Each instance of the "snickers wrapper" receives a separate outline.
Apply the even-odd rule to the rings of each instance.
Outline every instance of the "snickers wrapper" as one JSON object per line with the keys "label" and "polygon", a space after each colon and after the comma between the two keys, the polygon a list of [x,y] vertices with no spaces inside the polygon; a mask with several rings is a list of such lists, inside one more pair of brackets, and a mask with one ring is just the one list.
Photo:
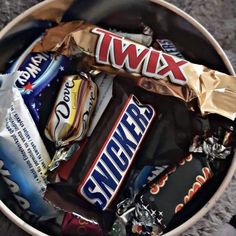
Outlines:
{"label": "snickers wrapper", "polygon": [[[191,137],[191,126],[189,113],[185,105],[180,101],[172,97],[158,95],[150,93],[143,93],[143,90],[136,86],[134,80],[128,80],[123,77],[115,77],[113,84],[112,95],[108,104],[107,104],[101,117],[97,118],[96,111],[92,121],[96,118],[98,121],[90,136],[82,142],[79,148],[68,162],[61,163],[57,173],[62,182],[55,183],[53,180],[48,187],[46,197],[48,200],[62,209],[69,212],[74,209],[74,212],[84,216],[81,210],[67,206],[73,203],[77,206],[85,206],[85,203],[79,204],[82,197],[89,207],[95,206],[97,210],[110,210],[116,208],[116,203],[126,196],[130,187],[133,188],[130,184],[134,178],[133,177],[146,166],[165,165],[173,165],[187,155]],[[110,78],[105,81],[111,81]],[[57,195],[58,200],[55,200]]]}
{"label": "snickers wrapper", "polygon": [[63,23],[47,31],[45,37],[34,47],[33,51],[53,51],[60,55],[61,54],[68,56],[76,56],[80,58],[79,62],[85,65],[89,65],[93,68],[98,69],[105,72],[118,74],[133,78],[142,77],[146,77],[152,80],[164,80],[180,86],[186,86],[196,96],[202,114],[217,113],[234,121],[236,113],[236,81],[235,77],[210,69],[202,65],[194,64],[182,59],[151,48],[148,48],[142,45],[126,39],[118,35],[93,25],[80,21],[73,21],[75,22]]}

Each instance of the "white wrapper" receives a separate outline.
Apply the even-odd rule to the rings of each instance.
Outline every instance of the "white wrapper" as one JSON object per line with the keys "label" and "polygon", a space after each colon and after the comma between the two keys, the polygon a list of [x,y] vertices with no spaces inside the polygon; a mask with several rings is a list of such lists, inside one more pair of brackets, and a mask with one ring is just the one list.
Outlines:
{"label": "white wrapper", "polygon": [[32,118],[18,90],[14,86],[15,81],[20,76],[20,71],[12,74],[0,76],[0,172],[20,205],[25,210],[43,218],[50,218],[55,216],[56,212],[43,198],[46,186],[44,175],[50,162],[50,158]]}

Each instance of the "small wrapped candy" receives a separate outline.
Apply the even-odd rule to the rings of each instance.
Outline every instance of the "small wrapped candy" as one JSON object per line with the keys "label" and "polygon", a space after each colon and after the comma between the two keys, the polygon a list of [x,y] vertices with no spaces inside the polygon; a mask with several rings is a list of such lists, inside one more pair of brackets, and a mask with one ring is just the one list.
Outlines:
{"label": "small wrapped candy", "polygon": [[156,39],[153,45],[152,45],[155,49],[160,50],[171,55],[181,58],[185,58],[184,57],[181,53],[176,47],[173,42],[168,39]]}
{"label": "small wrapped candy", "polygon": [[[233,127],[232,125],[228,130],[225,131],[222,138],[218,135],[208,134],[206,131],[205,133],[202,137],[197,135],[195,136],[193,140],[193,144],[190,146],[189,151],[193,153],[204,153],[207,157],[209,161],[213,161],[215,159],[225,159],[231,154],[232,150],[231,143],[232,145]],[[219,129],[221,128],[220,126]]]}
{"label": "small wrapped candy", "polygon": [[87,74],[81,72],[81,76],[77,75],[68,76],[64,77],[64,80],[53,109],[50,116],[45,130],[45,134],[48,139],[54,142],[58,150],[55,155],[50,165],[49,170],[52,170],[56,168],[61,160],[67,160],[71,155],[77,147],[77,145],[71,145],[70,147],[71,143],[81,141],[85,137],[89,127],[90,120],[96,104],[97,98],[97,89],[96,85],[90,78]]}

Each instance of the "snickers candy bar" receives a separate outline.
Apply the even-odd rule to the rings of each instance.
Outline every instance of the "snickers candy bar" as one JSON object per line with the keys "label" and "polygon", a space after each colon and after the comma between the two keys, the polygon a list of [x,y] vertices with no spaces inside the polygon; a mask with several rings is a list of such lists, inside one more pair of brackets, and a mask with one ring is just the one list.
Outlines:
{"label": "snickers candy bar", "polygon": [[94,162],[88,171],[85,177],[79,187],[78,192],[90,203],[103,210],[107,208],[117,193],[119,188],[125,177],[145,135],[155,114],[154,109],[150,106],[141,104],[132,94],[127,100],[114,126],[111,130],[106,139]]}
{"label": "snickers candy bar", "polygon": [[54,106],[50,116],[45,130],[45,134],[47,138],[55,143],[57,149],[59,149],[59,153],[56,153],[51,164],[50,165],[50,169],[53,169],[59,165],[60,160],[64,160],[63,152],[67,153],[67,147],[64,151],[63,147],[69,146],[72,142],[80,141],[86,136],[89,126],[91,117],[93,112],[96,105],[97,97],[97,86],[86,73],[82,73],[79,75],[73,75],[64,77],[63,82]]}
{"label": "snickers candy bar", "polygon": [[[114,84],[113,95],[102,116],[99,120],[92,134],[88,139],[69,176],[66,183],[60,183],[50,184],[50,188],[46,197],[49,201],[54,202],[52,192],[60,192],[64,202],[58,202],[65,211],[65,202],[78,205],[81,198],[91,207],[97,210],[107,211],[113,207],[115,202],[130,171],[132,163],[135,159],[136,154],[141,147],[142,142],[150,128],[150,126],[155,117],[156,112],[152,106],[147,103],[140,102],[134,95],[127,93],[121,85],[114,80]],[[81,211],[76,212],[81,215]],[[70,159],[73,160],[74,156]]]}
{"label": "snickers candy bar", "polygon": [[160,50],[166,53],[180,58],[184,58],[180,51],[177,49],[173,42],[168,39],[156,39],[156,40],[152,46],[154,48],[158,50]]}
{"label": "snickers candy bar", "polygon": [[35,46],[34,51],[51,51],[68,56],[79,56],[79,63],[86,65],[105,72],[119,74],[129,77],[135,78],[140,77],[147,77],[154,80],[168,80],[172,83],[183,86],[187,86],[194,93],[198,100],[198,103],[202,116],[213,112],[233,120],[235,119],[236,103],[235,104],[236,94],[236,80],[234,76],[227,75],[214,70],[209,69],[204,66],[191,63],[185,60],[142,45],[123,38],[123,37],[93,25],[79,21],[75,21],[62,24],[47,31],[45,37]]}

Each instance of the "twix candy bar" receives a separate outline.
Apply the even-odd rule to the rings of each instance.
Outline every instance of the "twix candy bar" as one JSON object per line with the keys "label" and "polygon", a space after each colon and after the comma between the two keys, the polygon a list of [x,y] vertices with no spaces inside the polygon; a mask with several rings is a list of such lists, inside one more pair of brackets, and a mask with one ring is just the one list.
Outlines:
{"label": "twix candy bar", "polygon": [[123,38],[123,37],[82,21],[73,21],[75,22],[63,23],[58,26],[53,28],[48,31],[43,39],[35,46],[34,51],[51,51],[68,56],[77,55],[80,59],[80,63],[87,65],[105,72],[119,74],[129,77],[146,77],[154,80],[161,79],[182,86],[187,86],[195,95],[198,99],[199,107],[203,115],[211,113],[216,113],[233,120],[235,119],[236,111],[236,81],[235,77],[210,69],[204,66],[191,63],[185,60],[142,45]]}

